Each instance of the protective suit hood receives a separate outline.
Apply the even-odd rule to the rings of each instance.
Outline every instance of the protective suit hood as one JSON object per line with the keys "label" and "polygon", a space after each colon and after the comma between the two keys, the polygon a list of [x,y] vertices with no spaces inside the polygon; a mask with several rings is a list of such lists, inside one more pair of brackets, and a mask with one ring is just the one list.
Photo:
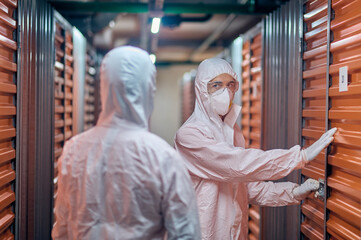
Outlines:
{"label": "protective suit hood", "polygon": [[134,123],[143,128],[148,128],[148,121],[153,109],[153,98],[155,91],[155,66],[151,61],[147,52],[137,48],[129,46],[123,46],[114,49],[107,53],[102,62],[100,76],[101,86],[101,96],[102,110],[97,124],[106,124],[120,118]]}
{"label": "protective suit hood", "polygon": [[[224,123],[218,115],[212,110],[211,105],[211,100],[207,90],[207,83],[211,80],[219,75],[226,73],[233,77],[237,81],[237,75],[232,68],[228,62],[220,58],[213,58],[205,60],[199,65],[195,81],[195,90],[196,98],[195,109],[192,115],[188,120],[187,124],[196,120],[205,123],[210,129],[218,140],[227,141],[227,136],[228,134],[224,132]],[[229,140],[232,136],[228,136]]]}
{"label": "protective suit hood", "polygon": [[68,140],[65,145],[58,163],[58,182],[57,195],[54,211],[56,219],[52,232],[52,239],[56,240],[73,239],[81,239],[85,240],[96,239],[108,240],[112,239],[133,240],[151,239],[156,240],[164,240],[165,234],[170,239],[200,239],[200,228],[195,195],[190,178],[178,153],[162,139],[151,132],[147,129],[149,117],[152,111],[153,103],[155,68],[146,52],[133,47],[119,47],[108,53],[103,61],[101,72],[101,93],[103,110],[96,126]]}

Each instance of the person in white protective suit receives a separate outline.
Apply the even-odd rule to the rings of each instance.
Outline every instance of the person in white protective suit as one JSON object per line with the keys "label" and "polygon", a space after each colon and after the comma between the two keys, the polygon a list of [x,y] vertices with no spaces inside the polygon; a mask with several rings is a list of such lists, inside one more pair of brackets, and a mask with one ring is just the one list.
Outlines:
{"label": "person in white protective suit", "polygon": [[247,239],[248,227],[248,203],[266,206],[282,206],[292,204],[297,204],[311,192],[319,188],[319,182],[313,179],[309,179],[300,186],[296,183],[286,182],[275,183],[271,182],[263,182],[263,180],[275,180],[286,176],[294,170],[299,169],[318,155],[332,140],[336,129],[332,129],[326,133],[314,144],[302,151],[299,145],[287,150],[278,149],[266,151],[255,149],[245,149],[245,141],[236,120],[240,111],[240,106],[232,103],[234,94],[238,89],[237,77],[229,64],[224,60],[217,58],[204,60],[198,67],[195,83],[196,102],[194,112],[177,132],[175,138],[175,147],[182,156],[190,174],[196,191],[202,235],[202,239],[226,240],[231,239]]}
{"label": "person in white protective suit", "polygon": [[165,234],[170,239],[200,239],[200,228],[195,195],[189,175],[180,158],[179,154],[163,140],[148,131],[148,122],[153,109],[153,100],[155,89],[155,67],[146,52],[134,47],[126,46],[113,49],[104,57],[101,67],[101,93],[102,111],[96,126],[89,130],[72,138],[66,144],[59,162],[58,171],[58,191],[55,206],[56,221],[52,233],[53,239],[159,239],[164,239]]}

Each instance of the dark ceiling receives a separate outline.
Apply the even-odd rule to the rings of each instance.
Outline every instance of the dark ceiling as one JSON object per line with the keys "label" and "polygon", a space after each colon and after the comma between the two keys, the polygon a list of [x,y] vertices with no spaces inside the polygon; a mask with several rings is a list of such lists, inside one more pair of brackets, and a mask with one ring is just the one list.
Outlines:
{"label": "dark ceiling", "polygon": [[[205,0],[201,1],[191,0],[180,0],[106,1],[86,1],[50,0],[51,4],[73,25],[77,27],[97,50],[105,53],[115,46],[128,45],[138,46],[156,55],[158,63],[198,63],[204,59],[219,54],[224,48],[229,46],[233,40],[259,22],[268,13],[280,6],[284,1],[254,0]],[[152,17],[161,17],[162,21],[159,33],[153,35],[150,31]]]}

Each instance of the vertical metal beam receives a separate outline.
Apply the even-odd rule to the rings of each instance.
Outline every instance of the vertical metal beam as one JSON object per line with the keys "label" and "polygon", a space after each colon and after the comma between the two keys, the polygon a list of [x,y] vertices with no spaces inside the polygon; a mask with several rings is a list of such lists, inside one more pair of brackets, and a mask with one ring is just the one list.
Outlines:
{"label": "vertical metal beam", "polygon": [[53,97],[54,90],[53,81],[54,45],[53,24],[52,26],[53,14],[52,9],[46,0],[19,0],[18,16],[19,31],[18,42],[19,46],[18,55],[18,80],[17,109],[18,113],[17,122],[17,144],[16,213],[15,239],[49,239],[52,227],[52,217],[53,209],[52,204],[53,186],[52,182],[53,164],[53,130],[52,126],[53,120],[53,108],[54,104]]}
{"label": "vertical metal beam", "polygon": [[[331,27],[332,7],[332,0],[328,0],[328,4],[327,31],[327,59],[326,80],[326,88],[325,117],[325,130],[326,132],[329,128],[329,106],[330,108],[329,99],[330,74],[329,73],[331,61],[330,49],[331,37],[331,32],[330,25]],[[324,177],[325,185],[324,210],[324,240],[329,239],[329,237],[327,233],[327,221],[329,217],[329,214],[327,210],[327,199],[329,195],[329,190],[327,185],[328,183],[329,168],[328,163],[328,148],[326,148],[325,153],[325,161],[324,159],[325,167],[325,179]]]}

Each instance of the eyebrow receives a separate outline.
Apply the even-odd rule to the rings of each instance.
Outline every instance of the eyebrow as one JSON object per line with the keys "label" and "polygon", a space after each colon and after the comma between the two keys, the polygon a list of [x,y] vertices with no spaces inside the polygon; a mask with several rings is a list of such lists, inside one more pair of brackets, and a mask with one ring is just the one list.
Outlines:
{"label": "eyebrow", "polygon": [[221,81],[216,81],[212,82],[207,83],[209,84],[220,83],[224,83]]}

